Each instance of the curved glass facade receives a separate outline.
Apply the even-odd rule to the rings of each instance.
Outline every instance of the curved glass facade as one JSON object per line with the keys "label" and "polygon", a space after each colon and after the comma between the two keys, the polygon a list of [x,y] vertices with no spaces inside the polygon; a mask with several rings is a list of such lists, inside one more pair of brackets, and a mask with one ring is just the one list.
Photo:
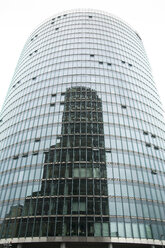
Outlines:
{"label": "curved glass facade", "polygon": [[75,239],[83,241],[126,243],[138,243],[162,245],[165,238],[165,148],[163,112],[140,36],[131,28],[119,19],[101,11],[76,10],[65,12],[47,20],[33,32],[27,41],[21,55],[0,116],[0,135],[1,139],[0,158],[0,231],[1,244],[10,241],[14,243],[25,242],[31,238],[38,242],[52,238],[53,242],[71,241]]}

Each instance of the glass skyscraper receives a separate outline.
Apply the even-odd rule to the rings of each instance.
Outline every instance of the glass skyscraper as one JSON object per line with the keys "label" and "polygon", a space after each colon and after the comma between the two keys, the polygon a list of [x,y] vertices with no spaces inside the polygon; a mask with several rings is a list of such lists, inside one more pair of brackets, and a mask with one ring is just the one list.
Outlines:
{"label": "glass skyscraper", "polygon": [[101,11],[81,10],[73,10],[56,15],[43,23],[29,37],[22,52],[4,104],[0,116],[0,245],[19,247],[60,247],[64,248],[89,247],[93,248],[102,247],[159,247],[165,245],[165,142],[163,112],[155,84],[152,78],[150,67],[141,38],[137,32],[119,19]]}

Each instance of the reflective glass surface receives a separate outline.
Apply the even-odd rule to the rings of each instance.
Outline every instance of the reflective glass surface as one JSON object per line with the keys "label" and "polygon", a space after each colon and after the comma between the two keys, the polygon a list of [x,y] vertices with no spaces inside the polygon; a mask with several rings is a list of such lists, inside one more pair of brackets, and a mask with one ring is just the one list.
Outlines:
{"label": "reflective glass surface", "polygon": [[1,239],[12,238],[69,236],[100,237],[112,237],[142,239],[165,239],[165,208],[165,157],[164,126],[163,113],[158,93],[152,78],[150,67],[140,36],[136,32],[123,22],[108,14],[97,11],[79,11],[65,12],[46,21],[33,32],[27,41],[21,55],[4,104],[0,116],[0,235]]}

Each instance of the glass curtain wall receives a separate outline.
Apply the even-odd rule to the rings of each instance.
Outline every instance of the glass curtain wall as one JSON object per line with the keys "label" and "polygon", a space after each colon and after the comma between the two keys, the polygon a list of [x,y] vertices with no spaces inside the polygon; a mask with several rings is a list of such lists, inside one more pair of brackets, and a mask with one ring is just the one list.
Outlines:
{"label": "glass curtain wall", "polygon": [[1,241],[18,237],[66,237],[70,236],[85,237],[108,237],[115,240],[143,239],[144,244],[148,240],[159,243],[160,239],[165,239],[165,156],[164,127],[163,112],[157,90],[153,81],[147,57],[139,34],[119,19],[101,11],[84,11],[76,10],[63,13],[47,20],[34,31],[26,42],[16,68],[0,117],[0,233]]}

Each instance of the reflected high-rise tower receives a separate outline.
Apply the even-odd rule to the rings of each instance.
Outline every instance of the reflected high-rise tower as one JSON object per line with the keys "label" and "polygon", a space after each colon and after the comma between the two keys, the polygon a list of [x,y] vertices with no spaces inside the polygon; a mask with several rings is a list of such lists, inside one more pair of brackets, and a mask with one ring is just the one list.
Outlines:
{"label": "reflected high-rise tower", "polygon": [[[64,106],[63,112],[61,133],[57,138],[57,143],[49,149],[44,151],[45,155],[42,181],[41,186],[39,191],[27,196],[25,202],[20,211],[17,215],[24,216],[23,220],[19,217],[16,227],[13,231],[15,236],[23,236],[28,221],[27,234],[27,236],[45,236],[48,231],[48,236],[73,236],[77,235],[82,236],[101,236],[103,231],[104,236],[108,236],[109,232],[108,195],[106,169],[106,155],[110,150],[105,150],[103,123],[102,103],[95,91],[84,87],[73,87],[62,93],[66,98],[59,104]],[[10,217],[16,212],[14,207],[6,217],[6,222],[2,224],[5,232],[11,233],[6,229],[11,221]],[[100,215],[105,215],[103,223]],[[98,214],[97,221],[93,217]],[[30,217],[29,222],[26,216]],[[55,107],[54,102],[51,107]],[[40,229],[40,223],[42,226],[41,231]],[[40,217],[44,214],[44,218]],[[55,220],[54,216],[58,217]],[[34,224],[34,231],[32,227]]]}
{"label": "reflected high-rise tower", "polygon": [[13,247],[19,244],[24,247],[38,246],[65,247],[113,247],[141,247],[162,246],[165,241],[165,187],[164,124],[160,102],[140,36],[126,24],[111,15],[98,11],[88,11],[78,10],[63,13],[48,20],[35,30],[28,40],[21,55],[2,110],[0,120],[1,143],[0,162],[0,244],[12,242]]}

